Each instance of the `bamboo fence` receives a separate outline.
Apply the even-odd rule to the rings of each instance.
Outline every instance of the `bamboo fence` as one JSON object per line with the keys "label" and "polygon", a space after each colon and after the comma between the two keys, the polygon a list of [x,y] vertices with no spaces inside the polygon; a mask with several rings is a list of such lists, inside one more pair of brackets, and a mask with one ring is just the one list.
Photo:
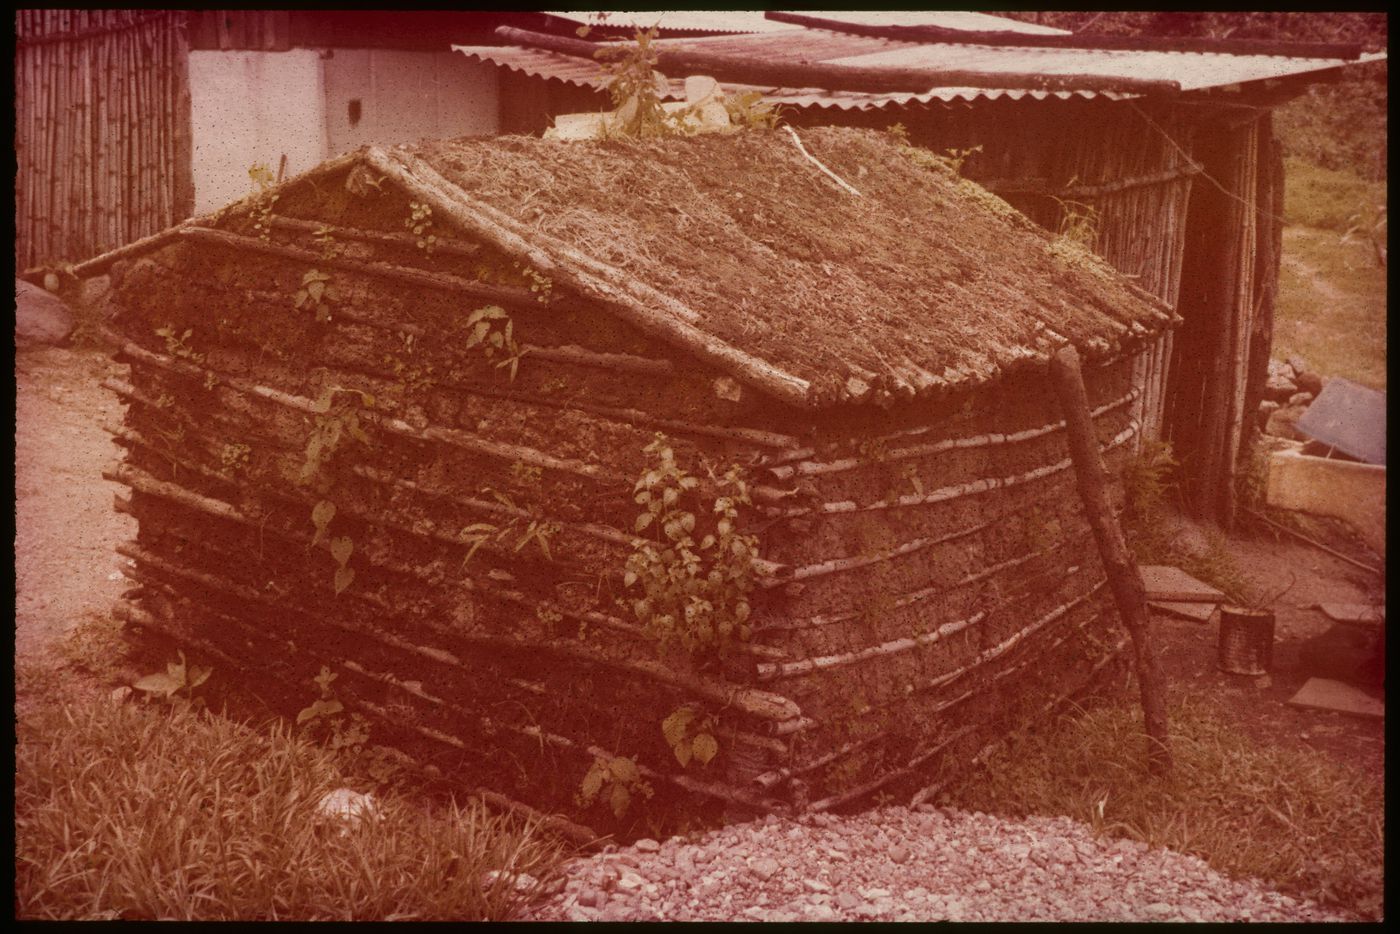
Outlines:
{"label": "bamboo fence", "polygon": [[177,11],[31,9],[16,11],[16,268],[80,261],[163,229],[189,214],[193,203],[189,138],[190,126],[185,13]]}

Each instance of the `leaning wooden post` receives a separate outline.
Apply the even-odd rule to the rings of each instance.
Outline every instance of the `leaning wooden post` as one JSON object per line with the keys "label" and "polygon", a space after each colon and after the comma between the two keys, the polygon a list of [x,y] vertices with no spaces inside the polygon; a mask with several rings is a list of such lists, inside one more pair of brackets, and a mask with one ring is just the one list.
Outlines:
{"label": "leaning wooden post", "polygon": [[1152,645],[1145,589],[1135,560],[1127,549],[1124,536],[1108,501],[1107,474],[1095,435],[1077,351],[1067,346],[1051,357],[1050,374],[1066,423],[1068,442],[1079,492],[1107,573],[1108,580],[1122,620],[1132,640],[1148,744],[1148,769],[1154,776],[1169,773],[1172,765],[1167,726],[1164,679]]}

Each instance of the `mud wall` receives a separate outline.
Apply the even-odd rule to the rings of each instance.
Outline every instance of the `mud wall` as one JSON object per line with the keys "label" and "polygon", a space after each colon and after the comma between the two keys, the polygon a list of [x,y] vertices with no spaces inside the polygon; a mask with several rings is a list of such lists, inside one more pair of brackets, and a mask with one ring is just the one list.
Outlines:
{"label": "mud wall", "polygon": [[[720,808],[838,807],[884,787],[916,787],[959,768],[990,738],[1084,682],[1112,654],[1101,569],[1079,511],[1053,402],[1031,372],[945,405],[796,414],[596,310],[581,306],[490,247],[443,235],[425,250],[408,201],[370,186],[322,181],[265,209],[237,215],[113,271],[119,310],[111,326],[131,376],[110,385],[129,405],[118,439],[128,454],[114,476],[132,489],[122,507],[141,520],[137,541],[123,547],[141,590],[126,614],[259,683],[292,712],[316,699],[315,675],[325,665],[338,673],[337,698],[375,723],[375,740],[409,747],[450,774],[550,809],[577,811],[580,783],[595,762],[627,758],[639,768],[627,820]],[[760,540],[751,638],[716,659],[658,646],[628,609],[624,567],[634,548],[635,485],[656,463],[646,448],[660,432],[697,484],[692,496],[704,532],[724,469],[743,466],[752,496],[739,521]],[[1127,362],[1091,374],[1091,400],[1111,464],[1135,433]],[[660,727],[667,714],[686,706],[711,719],[720,751],[712,763],[680,765]],[[496,306],[508,317],[487,321],[502,346],[475,340],[482,308]],[[596,805],[582,819],[607,828],[615,819]]]}

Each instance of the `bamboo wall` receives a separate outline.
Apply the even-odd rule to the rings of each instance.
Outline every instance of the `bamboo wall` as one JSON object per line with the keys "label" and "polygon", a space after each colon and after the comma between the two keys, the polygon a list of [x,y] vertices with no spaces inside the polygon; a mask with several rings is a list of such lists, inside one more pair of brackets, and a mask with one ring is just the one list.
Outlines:
{"label": "bamboo wall", "polygon": [[[217,230],[188,229],[111,271],[119,305],[114,337],[131,376],[108,384],[129,406],[117,438],[128,454],[111,476],[131,489],[119,506],[139,518],[138,539],[121,547],[137,590],[125,618],[200,652],[223,670],[264,686],[290,713],[317,697],[312,679],[323,664],[340,674],[336,696],[375,725],[376,740],[402,745],[451,773],[547,808],[572,811],[581,780],[597,757],[631,756],[657,793],[630,815],[695,813],[695,808],[841,808],[881,789],[926,795],[1022,718],[1036,715],[1087,683],[1117,652],[1098,559],[1079,509],[1061,428],[1043,385],[1011,379],[950,409],[805,415],[715,381],[719,375],[596,310],[532,291],[507,258],[447,232],[430,258],[402,231],[407,199],[324,176],[283,190],[265,239],[246,214],[231,213]],[[714,665],[656,647],[627,609],[622,569],[631,550],[634,480],[654,464],[642,450],[659,429],[711,499],[704,463],[747,467],[753,500],[740,522],[760,537],[753,639]],[[1130,361],[1090,374],[1100,433],[1112,463],[1137,433]],[[515,336],[528,350],[514,379],[465,342],[464,314],[488,301],[510,308]],[[660,719],[687,703],[714,717],[722,754],[710,768],[680,768],[660,731]],[[334,293],[325,321],[294,301],[309,269],[329,272]],[[547,551],[517,536],[531,521],[555,523]],[[464,566],[480,523],[517,530],[486,541]],[[325,540],[348,538],[347,582]],[[329,444],[339,451],[308,481],[306,464]],[[322,499],[336,507],[323,537],[312,519]],[[592,811],[584,819],[611,827],[607,812]]]}
{"label": "bamboo wall", "polygon": [[183,11],[39,10],[16,11],[16,263],[19,270],[46,263],[80,261],[157,231],[191,214],[194,192],[190,174],[189,103]]}
{"label": "bamboo wall", "polygon": [[1273,299],[1277,284],[1281,223],[1281,160],[1275,154],[1268,112],[1246,111],[1242,117],[1224,109],[1202,130],[1197,146],[1199,158],[1215,183],[1200,185],[1192,195],[1190,210],[1192,234],[1185,260],[1185,281],[1179,309],[1185,321],[1177,337],[1172,366],[1175,373],[1167,413],[1167,432],[1177,450],[1193,458],[1182,488],[1196,517],[1232,524],[1236,509],[1236,482],[1242,460],[1247,459],[1251,418],[1263,389],[1272,340]]}
{"label": "bamboo wall", "polygon": [[[1136,359],[1133,381],[1140,393],[1135,414],[1143,426],[1142,438],[1169,440],[1182,467],[1180,485],[1196,518],[1229,525],[1234,520],[1236,478],[1249,453],[1250,418],[1263,388],[1271,342],[1281,231],[1281,168],[1267,105],[1217,105],[1208,101],[1152,104],[1141,101],[1076,100],[1020,102],[1002,99],[968,105],[911,107],[897,113],[914,143],[937,151],[967,154],[963,173],[990,188],[1049,230],[1063,231],[1075,216],[1093,212],[1095,249],[1123,273],[1176,308],[1186,321],[1180,330],[1164,334]],[[896,116],[886,111],[835,112],[811,108],[788,118],[798,124],[843,123],[883,128]]]}

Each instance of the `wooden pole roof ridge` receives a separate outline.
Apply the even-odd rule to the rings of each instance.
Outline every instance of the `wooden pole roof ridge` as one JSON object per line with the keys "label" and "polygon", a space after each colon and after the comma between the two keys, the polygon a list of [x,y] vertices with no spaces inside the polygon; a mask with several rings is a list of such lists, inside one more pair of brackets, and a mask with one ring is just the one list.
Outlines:
{"label": "wooden pole roof ridge", "polygon": [[1114,36],[1099,34],[1036,34],[1009,30],[973,31],[930,25],[878,25],[853,23],[819,16],[769,10],[764,18],[777,22],[856,35],[916,42],[1091,50],[1143,51],[1277,56],[1355,60],[1362,55],[1361,43],[1326,43],[1255,39],[1159,36]]}
{"label": "wooden pole roof ridge", "polygon": [[[723,82],[779,87],[817,87],[834,91],[856,91],[872,93],[926,92],[935,87],[962,87],[1056,91],[1086,91],[1170,95],[1181,92],[1179,81],[1085,74],[1053,74],[952,69],[870,67],[814,62],[783,62],[738,56],[658,43],[654,47],[658,68],[669,73],[706,73]],[[581,58],[620,54],[625,46],[615,43],[600,43],[503,26],[496,29],[494,34],[511,43]]]}
{"label": "wooden pole roof ridge", "polygon": [[474,200],[421,159],[403,151],[388,152],[372,145],[365,153],[366,164],[397,181],[405,189],[415,193],[461,229],[525,260],[584,296],[606,305],[623,319],[648,334],[695,355],[751,385],[789,404],[805,407],[813,404],[808,394],[809,382],[786,372],[695,327],[691,322],[700,320],[700,314],[679,301],[606,264],[600,262],[543,233],[529,229],[486,204]]}

